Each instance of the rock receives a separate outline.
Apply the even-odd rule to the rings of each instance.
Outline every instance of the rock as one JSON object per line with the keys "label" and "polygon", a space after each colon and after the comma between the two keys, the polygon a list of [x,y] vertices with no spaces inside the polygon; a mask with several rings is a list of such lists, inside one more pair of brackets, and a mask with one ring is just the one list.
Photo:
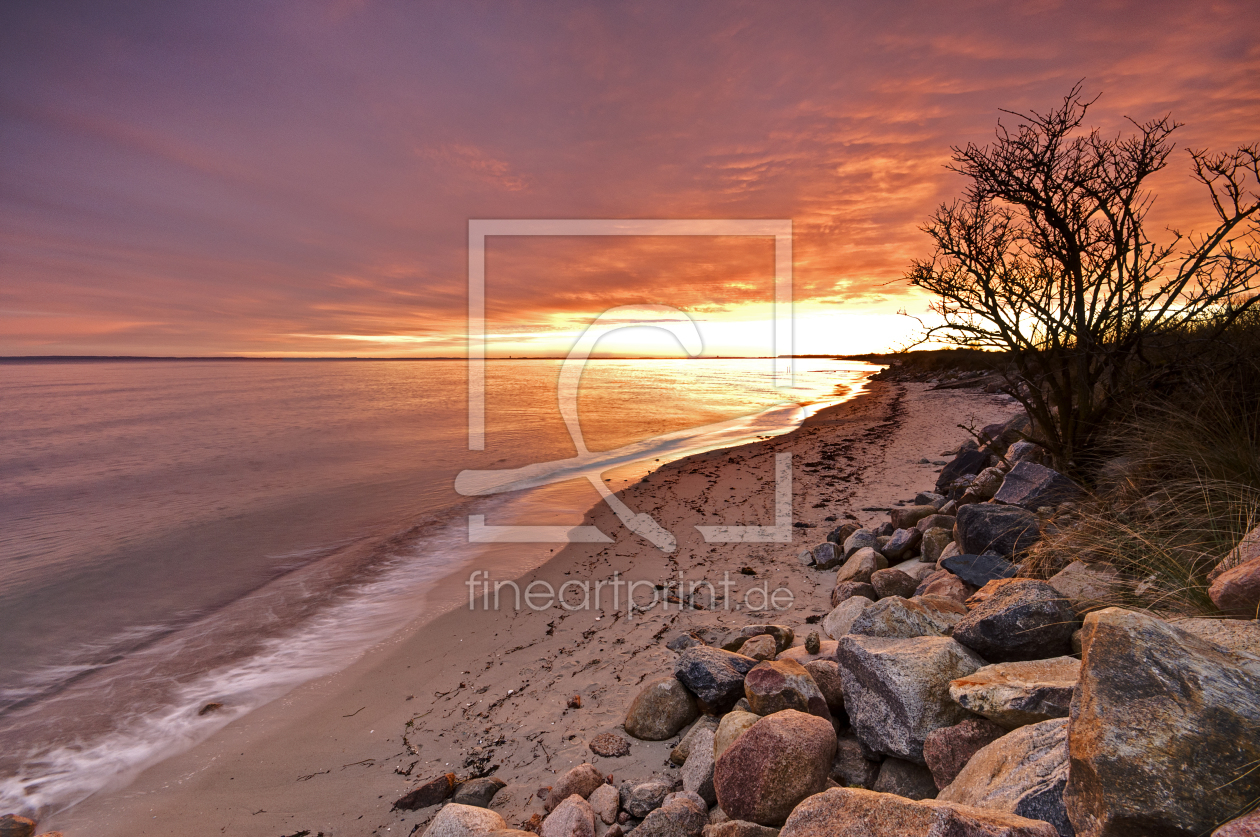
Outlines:
{"label": "rock", "polygon": [[742,655],[758,661],[773,659],[779,652],[773,637],[769,635],[762,635],[747,639],[742,645],[739,651]]}
{"label": "rock", "polygon": [[914,528],[919,521],[936,513],[937,508],[929,503],[911,506],[890,509],[890,521],[894,529],[903,529]]}
{"label": "rock", "polygon": [[917,581],[907,574],[894,568],[879,570],[872,574],[871,583],[880,599],[891,596],[908,597],[912,596],[918,585]]}
{"label": "rock", "polygon": [[954,543],[952,526],[948,528],[933,528],[925,531],[920,545],[921,560],[926,564],[933,565],[939,561],[947,547]]}
{"label": "rock", "polygon": [[834,788],[806,799],[792,813],[780,831],[780,837],[1056,837],[1056,832],[1050,824],[998,812],[936,800],[917,801],[855,788]]}
{"label": "rock", "polygon": [[595,814],[590,804],[581,796],[574,794],[561,801],[544,820],[539,833],[540,837],[595,837]]}
{"label": "rock", "polygon": [[794,631],[787,626],[770,624],[755,624],[743,627],[740,631],[745,637],[754,637],[766,635],[773,637],[778,651],[784,650],[793,644],[795,637]]}
{"label": "rock", "polygon": [[805,566],[813,566],[814,562],[813,553],[811,549],[802,549],[797,555],[798,562]]}
{"label": "rock", "polygon": [[931,492],[919,492],[914,499],[915,505],[930,505],[934,508],[938,508],[948,500],[944,495]]}
{"label": "rock", "polygon": [[1008,448],[1006,456],[1007,461],[1014,465],[1021,462],[1032,462],[1038,464],[1044,464],[1048,457],[1042,447],[1034,443],[1026,441],[1017,441]]}
{"label": "rock", "polygon": [[455,774],[449,773],[430,780],[420,785],[393,803],[393,809],[410,810],[416,810],[436,804],[448,798],[454,791],[456,784]]}
{"label": "rock", "polygon": [[915,580],[917,584],[937,569],[933,564],[917,558],[911,558],[889,568],[900,571],[908,575]]}
{"label": "rock", "polygon": [[743,694],[743,677],[752,667],[758,664],[756,660],[736,654],[709,647],[696,647],[685,650],[676,662],[674,668],[674,675],[712,711],[720,712],[730,708]]}
{"label": "rock", "polygon": [[1223,573],[1239,565],[1260,557],[1260,525],[1248,532],[1218,565],[1207,576],[1209,583],[1213,582]]}
{"label": "rock", "polygon": [[842,550],[835,543],[825,542],[814,547],[812,552],[814,567],[819,570],[828,570],[840,565],[844,558]]}
{"label": "rock", "polygon": [[458,786],[451,797],[451,803],[487,808],[495,794],[507,784],[497,777],[485,777],[467,780]]}
{"label": "rock", "polygon": [[904,638],[923,636],[947,636],[955,624],[968,613],[964,606],[950,600],[936,597],[907,599],[895,596],[884,598],[863,609],[849,628],[849,634],[877,637]]}
{"label": "rock", "polygon": [[605,757],[620,757],[630,754],[630,743],[620,736],[610,733],[604,733],[594,737],[589,743],[589,748],[594,754]]}
{"label": "rock", "polygon": [[853,596],[844,600],[821,620],[821,626],[824,632],[833,639],[838,639],[849,631],[853,623],[861,614],[864,610],[873,604],[873,599],[862,596]]}
{"label": "rock", "polygon": [[718,802],[723,810],[733,818],[773,826],[783,822],[800,801],[824,789],[836,747],[836,735],[830,722],[816,716],[788,709],[760,719],[723,752],[717,761],[715,780]]}
{"label": "rock", "polygon": [[1011,583],[1016,580],[1011,578],[993,579],[983,585],[980,589],[966,600],[965,604],[968,609],[974,609],[989,599],[998,589]]}
{"label": "rock", "polygon": [[617,789],[609,784],[603,784],[590,794],[588,801],[595,815],[605,824],[612,825],[617,822],[620,804],[620,798]]}
{"label": "rock", "polygon": [[677,794],[646,816],[633,832],[640,837],[698,837],[708,823],[708,810],[698,799],[690,799],[681,794]]}
{"label": "rock", "polygon": [[856,531],[845,540],[843,547],[843,555],[845,560],[861,549],[866,548],[874,548],[876,544],[876,535],[874,531],[868,528],[864,528]]}
{"label": "rock", "polygon": [[1052,658],[1069,654],[1071,636],[1077,625],[1076,614],[1058,592],[1045,582],[1029,579],[1017,579],[996,589],[992,595],[954,626],[953,638],[992,661],[1003,662]]}
{"label": "rock", "polygon": [[708,807],[716,802],[713,781],[715,761],[714,752],[714,733],[703,728],[697,737],[681,772],[684,790],[697,794],[705,803],[706,816]]}
{"label": "rock", "polygon": [[819,652],[811,654],[804,646],[797,646],[786,650],[777,656],[777,660],[794,660],[803,665],[811,660],[826,659],[835,659],[837,644],[835,640],[820,640]]}
{"label": "rock", "polygon": [[1069,563],[1065,568],[1049,579],[1048,583],[1066,599],[1078,613],[1082,614],[1111,605],[1117,600],[1122,580],[1119,574],[1110,564],[1100,563],[1090,564],[1080,560]]}
{"label": "rock", "polygon": [[808,634],[804,643],[804,647],[807,654],[812,655],[816,655],[820,652],[821,646],[821,639],[820,635],[816,630]]}
{"label": "rock", "polygon": [[740,820],[728,820],[722,823],[706,826],[703,832],[703,837],[776,837],[780,833],[778,829]]}
{"label": "rock", "polygon": [[1260,613],[1260,556],[1222,572],[1212,583],[1208,592],[1213,603],[1224,613],[1233,616],[1255,620]]}
{"label": "rock", "polygon": [[[424,832],[424,837],[464,837],[507,829],[508,825],[499,814],[484,808],[450,803],[441,808],[436,814]],[[591,832],[587,837],[593,837],[593,824]]]}
{"label": "rock", "polygon": [[920,520],[915,526],[920,532],[925,534],[930,530],[934,528],[940,528],[951,532],[957,519],[952,515],[945,515],[937,513],[926,517]]}
{"label": "rock", "polygon": [[1023,727],[989,744],[975,754],[948,787],[942,790],[937,799],[1049,822],[1061,837],[1073,837],[1074,833],[1064,806],[1063,795],[1069,774],[1068,720],[1064,718],[1041,722]]}
{"label": "rock", "polygon": [[35,821],[25,817],[13,814],[8,814],[0,817],[0,837],[31,837],[34,833],[37,825]]}
{"label": "rock", "polygon": [[665,797],[672,792],[672,784],[661,780],[652,780],[633,785],[627,783],[622,785],[620,792],[621,808],[631,816],[638,818],[643,818],[662,805]]}
{"label": "rock", "polygon": [[922,532],[914,528],[908,529],[897,529],[880,551],[888,559],[892,561],[899,561],[909,557],[913,554],[922,538]]}
{"label": "rock", "polygon": [[936,569],[940,569],[939,561],[957,554],[962,554],[961,550],[956,542],[951,541],[951,542],[941,553]]}
{"label": "rock", "polygon": [[547,797],[545,808],[549,811],[573,795],[586,799],[595,789],[605,782],[604,776],[599,770],[589,763],[583,763],[569,770],[556,781]]}
{"label": "rock", "polygon": [[949,688],[951,697],[967,710],[984,717],[1009,730],[1052,719],[1068,717],[1072,694],[1080,675],[1080,661],[1070,655],[1046,660],[1004,663],[986,666],[963,678],[953,681]]}
{"label": "rock", "polygon": [[755,713],[735,710],[723,716],[714,737],[714,749],[715,759],[720,757],[723,752],[741,735],[761,718]]}
{"label": "rock", "polygon": [[924,579],[915,592],[915,597],[922,598],[931,596],[952,600],[962,604],[977,590],[949,571],[941,569]]}
{"label": "rock", "polygon": [[749,671],[744,680],[745,695],[754,713],[763,716],[789,709],[812,714],[830,721],[831,715],[824,696],[803,665],[790,659],[771,662],[762,662]]}
{"label": "rock", "polygon": [[1031,511],[1043,506],[1053,507],[1068,501],[1077,501],[1083,497],[1083,490],[1071,480],[1058,472],[1030,461],[1018,461],[1011,469],[993,498],[996,503],[1018,506]]}
{"label": "rock", "polygon": [[1004,558],[992,555],[959,554],[941,560],[942,567],[952,572],[965,582],[976,587],[982,587],[992,580],[1013,578],[1016,574],[1016,567]]}
{"label": "rock", "polygon": [[1211,837],[1260,837],[1260,810],[1255,810],[1248,814],[1229,822],[1212,832]]}
{"label": "rock", "polygon": [[841,546],[845,541],[849,537],[860,528],[857,524],[851,522],[847,522],[834,528],[826,537],[827,541]]}
{"label": "rock", "polygon": [[974,450],[963,450],[948,464],[944,467],[938,477],[936,484],[936,493],[945,494],[948,486],[960,477],[977,474],[987,466],[991,460],[990,454]]}
{"label": "rock", "polygon": [[689,647],[706,644],[702,638],[693,633],[688,632],[678,634],[666,643],[667,648],[674,651],[679,652]]}
{"label": "rock", "polygon": [[803,666],[822,694],[828,708],[833,716],[843,711],[843,685],[838,664],[833,660],[818,659],[807,662]]}
{"label": "rock", "polygon": [[959,505],[981,502],[991,499],[999,490],[1006,475],[999,467],[989,467],[977,474],[967,487],[963,495],[958,501]]}
{"label": "rock", "polygon": [[852,597],[863,597],[873,602],[878,596],[871,584],[860,582],[848,581],[835,585],[831,595],[831,603],[833,608]]}
{"label": "rock", "polygon": [[1006,734],[1006,730],[987,720],[971,718],[956,725],[935,730],[926,737],[923,749],[925,760],[938,789],[945,789],[975,754],[984,747]]}
{"label": "rock", "polygon": [[1172,622],[1175,627],[1212,643],[1234,654],[1242,654],[1260,658],[1260,622],[1204,618],[1188,618]]}
{"label": "rock", "polygon": [[740,698],[733,707],[732,711],[742,711],[751,713],[751,707],[746,698]]}
{"label": "rock", "polygon": [[886,638],[849,635],[840,641],[837,656],[844,687],[846,708],[855,732],[865,745],[874,751],[924,764],[923,744],[927,734],[936,729],[957,724],[969,714],[948,697],[948,683],[980,669],[985,663],[976,654],[951,639],[943,637]]}
{"label": "rock", "polygon": [[[642,740],[664,740],[671,737],[696,718],[699,713],[693,694],[676,677],[662,677],[649,682],[632,701],[623,726],[629,735]],[[695,646],[683,650],[683,656],[701,649],[710,650],[705,646]]]}
{"label": "rock", "polygon": [[936,797],[938,791],[931,773],[926,767],[897,758],[886,758],[881,765],[878,776],[871,790],[880,793],[886,793],[914,800],[929,799]]}
{"label": "rock", "polygon": [[670,756],[670,762],[680,766],[684,764],[690,752],[694,742],[704,730],[715,733],[719,724],[719,719],[713,716],[706,715],[699,718],[671,751]]}
{"label": "rock", "polygon": [[856,582],[869,584],[871,576],[875,571],[887,568],[887,559],[873,548],[867,547],[858,550],[851,555],[837,573],[835,584],[839,585],[845,582]]}
{"label": "rock", "polygon": [[836,752],[830,771],[830,778],[842,786],[855,786],[869,789],[873,786],[879,775],[882,756],[872,753],[863,746],[858,738],[850,730],[838,735]]}
{"label": "rock", "polygon": [[1260,776],[1254,768],[1260,758],[1260,662],[1230,652],[1151,616],[1111,607],[1087,615],[1083,631],[1083,657],[1080,682],[1072,703],[1069,743],[1071,766],[1065,801],[1072,824],[1080,837],[1117,837],[1141,834],[1191,835],[1205,833],[1260,797]]}
{"label": "rock", "polygon": [[1017,507],[991,504],[966,505],[958,511],[955,527],[955,540],[963,554],[996,554],[1007,557],[1023,552],[1036,543],[1040,538],[1037,520],[1033,513]]}

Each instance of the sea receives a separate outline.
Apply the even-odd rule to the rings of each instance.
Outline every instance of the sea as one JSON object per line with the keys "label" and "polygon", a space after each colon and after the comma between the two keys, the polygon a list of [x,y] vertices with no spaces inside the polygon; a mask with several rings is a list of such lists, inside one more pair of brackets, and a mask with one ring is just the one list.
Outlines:
{"label": "sea", "polygon": [[[223,360],[0,362],[0,812],[54,813],[102,790],[122,788],[144,768],[194,745],[231,721],[307,681],[346,667],[374,644],[432,614],[435,582],[476,562],[501,578],[526,572],[544,561],[556,546],[469,543],[469,515],[481,515],[487,525],[575,526],[599,497],[589,476],[616,490],[674,458],[792,431],[807,414],[855,396],[876,366],[825,359],[796,359],[791,387],[777,387],[773,359],[589,360],[576,395],[580,439],[565,424],[559,391],[561,360],[491,360],[486,363],[484,450],[469,450],[468,367],[462,360]],[[579,443],[592,452],[558,481],[527,480],[490,495],[462,496],[454,485],[463,471],[500,471],[574,458]]]}

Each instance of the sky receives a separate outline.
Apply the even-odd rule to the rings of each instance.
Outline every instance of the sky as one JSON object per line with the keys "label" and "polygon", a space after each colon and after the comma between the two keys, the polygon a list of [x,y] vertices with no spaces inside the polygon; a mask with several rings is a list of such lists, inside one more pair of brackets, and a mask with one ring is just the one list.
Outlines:
{"label": "sky", "polygon": [[[469,219],[780,219],[792,222],[794,351],[814,354],[881,351],[911,342],[916,321],[930,301],[902,279],[911,260],[931,252],[923,226],[936,206],[960,194],[965,181],[946,169],[952,145],[989,142],[1002,111],[1049,110],[1079,81],[1097,99],[1089,123],[1109,131],[1169,113],[1182,122],[1173,163],[1153,180],[1156,224],[1186,230],[1207,227],[1209,206],[1187,176],[1186,147],[1224,149],[1260,139],[1260,5],[1243,2],[446,2],[364,0],[81,2],[7,0],[0,8],[0,355],[256,355],[459,356],[466,348]],[[768,237],[495,237],[486,244],[487,352],[492,356],[562,354],[598,313],[634,303],[673,306],[698,322],[708,355],[769,353],[775,247]],[[608,351],[678,353],[657,329],[606,337]]]}

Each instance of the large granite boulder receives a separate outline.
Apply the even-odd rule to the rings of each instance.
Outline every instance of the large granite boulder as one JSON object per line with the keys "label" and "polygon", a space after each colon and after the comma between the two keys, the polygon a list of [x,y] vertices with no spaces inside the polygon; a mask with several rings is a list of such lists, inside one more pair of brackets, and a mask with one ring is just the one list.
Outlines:
{"label": "large granite boulder", "polygon": [[786,650],[777,656],[777,660],[794,660],[803,665],[809,661],[821,659],[835,659],[837,642],[833,640],[820,640],[818,649],[815,653],[806,645],[795,646]]}
{"label": "large granite boulder", "polygon": [[758,661],[772,660],[779,652],[773,636],[768,635],[747,638],[741,645],[738,653]]}
{"label": "large granite boulder", "polygon": [[954,542],[952,524],[949,528],[930,528],[925,531],[920,546],[920,559],[927,564],[934,565],[940,560],[946,549]]}
{"label": "large granite boulder", "polygon": [[1260,659],[1260,622],[1248,620],[1205,618],[1176,619],[1172,623],[1175,627],[1212,643],[1234,654],[1249,655]]}
{"label": "large granite boulder", "polygon": [[424,833],[424,837],[468,837],[508,828],[507,824],[499,814],[484,808],[472,806],[448,803],[438,811]]}
{"label": "large granite boulder", "polygon": [[684,790],[695,793],[704,800],[707,806],[715,804],[716,798],[713,782],[715,765],[714,746],[714,732],[703,728],[697,735],[688,757],[681,770],[681,776]]}
{"label": "large granite boulder", "polygon": [[835,585],[831,594],[831,606],[835,608],[848,599],[855,597],[861,597],[873,601],[877,599],[878,595],[870,583],[847,581]]}
{"label": "large granite boulder", "polygon": [[956,724],[968,717],[968,713],[948,696],[949,683],[981,668],[985,661],[952,639],[941,637],[890,638],[869,637],[850,634],[840,641],[837,652],[844,688],[846,709],[854,730],[863,743],[873,751],[924,764],[923,745],[926,737],[932,730]]}
{"label": "large granite boulder", "polygon": [[870,547],[865,547],[854,552],[837,572],[835,583],[839,585],[848,582],[855,582],[869,584],[873,573],[889,566],[886,557]]}
{"label": "large granite boulder", "polygon": [[550,811],[572,795],[577,795],[584,799],[604,782],[605,778],[599,769],[588,763],[583,763],[571,769],[561,776],[552,787],[545,804],[546,809]]}
{"label": "large granite boulder", "polygon": [[898,569],[890,568],[879,570],[872,574],[871,584],[880,599],[892,596],[908,597],[912,596],[919,583],[916,579]]}
{"label": "large granite boulder", "polygon": [[919,543],[922,539],[923,533],[915,528],[895,530],[886,543],[881,547],[880,551],[889,561],[899,561],[909,557],[914,554]]}
{"label": "large granite boulder", "polygon": [[995,588],[993,594],[954,626],[953,637],[990,661],[1001,662],[1042,659],[1069,655],[1071,651],[1071,637],[1078,624],[1074,611],[1056,590],[1045,582],[1031,579],[1015,579]]}
{"label": "large granite boulder", "polygon": [[[664,740],[671,737],[696,718],[699,713],[694,696],[677,677],[663,677],[651,681],[644,686],[633,700],[627,711],[624,727],[629,735],[642,740]],[[694,646],[701,649],[707,646]]]}
{"label": "large granite boulder", "polygon": [[719,649],[703,646],[696,646],[684,650],[675,663],[673,675],[704,704],[704,708],[711,712],[727,711],[743,694],[743,680],[748,671],[758,664],[756,660]]}
{"label": "large granite boulder", "polygon": [[1140,835],[1200,835],[1260,798],[1260,665],[1253,656],[1236,655],[1153,617],[1115,607],[1093,612],[1085,620],[1082,639],[1083,657],[1080,682],[1072,703],[1069,742],[1071,765],[1065,800],[1069,819],[1080,837],[1136,837]]}
{"label": "large granite boulder", "polygon": [[856,788],[834,788],[806,799],[792,813],[780,831],[780,837],[1058,837],[1055,829],[1048,823],[999,812],[938,800],[915,801],[889,794],[883,794]]}
{"label": "large granite boulder", "polygon": [[955,527],[955,539],[962,554],[995,554],[1006,557],[1021,553],[1035,544],[1041,538],[1037,520],[1033,513],[1017,507],[983,503],[964,506],[958,511]]}
{"label": "large granite boulder", "polygon": [[849,628],[848,634],[894,638],[908,638],[920,636],[947,636],[956,624],[967,615],[966,607],[952,600],[938,597],[904,599],[899,596],[884,598],[862,610]]}
{"label": "large granite boulder", "polygon": [[974,586],[968,584],[948,570],[941,569],[923,579],[915,593],[916,597],[937,597],[954,600],[962,605],[977,590]]}
{"label": "large granite boulder", "polygon": [[1062,595],[1079,614],[1114,605],[1122,588],[1121,575],[1108,563],[1088,563],[1077,559],[1049,579],[1048,583]]}
{"label": "large granite boulder", "polygon": [[930,799],[938,796],[938,789],[928,768],[905,760],[888,757],[881,763],[878,777],[870,789],[879,793],[886,793],[914,800]]}
{"label": "large granite boulder", "polygon": [[968,719],[956,725],[935,730],[926,737],[923,750],[925,760],[938,789],[943,789],[951,783],[976,752],[1006,734],[1007,730],[985,719]]}
{"label": "large granite boulder", "polygon": [[837,604],[822,620],[820,624],[824,633],[836,640],[848,633],[855,620],[861,615],[864,610],[873,604],[873,599],[863,596],[851,596]]}
{"label": "large granite boulder", "polygon": [[1025,460],[1017,463],[1011,469],[993,498],[996,503],[1017,506],[1032,511],[1044,506],[1054,507],[1064,502],[1079,500],[1083,495],[1082,489],[1066,476],[1047,467]]}
{"label": "large granite boulder", "polygon": [[840,565],[844,558],[842,549],[833,542],[825,542],[814,547],[812,553],[814,567],[819,570],[830,570]]}
{"label": "large granite boulder", "polygon": [[715,783],[719,805],[730,817],[770,826],[780,825],[802,799],[824,790],[836,748],[836,734],[830,722],[816,716],[788,709],[761,719],[740,736],[717,760]]}
{"label": "large granite boulder", "polygon": [[589,803],[581,796],[574,794],[557,804],[543,822],[539,832],[540,837],[595,837],[595,814]]}
{"label": "large granite boulder", "polygon": [[655,779],[635,784],[629,783],[623,783],[620,789],[620,806],[631,816],[638,818],[644,818],[652,811],[660,807],[667,796],[671,793],[673,786],[672,782]]}
{"label": "large granite boulder", "polygon": [[727,820],[706,825],[702,833],[703,837],[778,837],[779,829],[760,825],[740,820]]}
{"label": "large granite boulder", "polygon": [[488,808],[492,799],[507,783],[497,777],[484,777],[467,780],[459,785],[451,797],[451,803]]}
{"label": "large granite boulder", "polygon": [[1058,657],[1053,659],[993,664],[980,669],[966,677],[950,682],[950,696],[963,707],[994,722],[1008,730],[1053,719],[1068,717],[1073,691],[1079,679],[1080,661],[1073,657]]}
{"label": "large granite boulder", "polygon": [[611,825],[617,822],[620,806],[619,792],[612,784],[603,784],[589,795],[588,801],[596,817],[606,825]]}
{"label": "large granite boulder", "polygon": [[1207,578],[1209,583],[1213,582],[1222,574],[1232,568],[1260,557],[1260,526],[1256,526],[1242,537],[1238,544],[1209,573]]}
{"label": "large granite boulder", "polygon": [[0,817],[0,837],[31,837],[35,832],[37,825],[36,821],[16,814],[7,814]]}
{"label": "large granite boulder", "polygon": [[951,532],[956,522],[956,517],[953,515],[939,514],[933,514],[918,521],[914,526],[925,534],[932,529],[939,528]]}
{"label": "large granite boulder", "polygon": [[1229,615],[1253,620],[1260,616],[1260,556],[1225,571],[1216,577],[1209,589],[1209,596],[1214,604],[1223,612]]}
{"label": "large granite boulder", "polygon": [[785,660],[761,662],[749,671],[744,680],[745,695],[753,712],[763,716],[788,709],[809,713],[830,720],[832,717],[823,694],[804,666],[794,660]]}
{"label": "large granite boulder", "polygon": [[1065,718],[1031,724],[1002,737],[975,753],[951,784],[940,792],[939,799],[1049,822],[1061,837],[1073,837],[1073,830],[1064,806],[1063,794],[1068,778],[1068,722]]}
{"label": "large granite boulder", "polygon": [[1260,837],[1260,810],[1255,810],[1250,813],[1229,822],[1213,831],[1211,837]]}

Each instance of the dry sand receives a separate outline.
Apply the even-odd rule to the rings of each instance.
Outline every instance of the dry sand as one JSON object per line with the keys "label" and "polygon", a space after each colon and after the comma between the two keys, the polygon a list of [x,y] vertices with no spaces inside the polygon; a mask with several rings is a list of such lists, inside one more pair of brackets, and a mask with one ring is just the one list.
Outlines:
{"label": "dry sand", "polygon": [[[678,538],[678,550],[667,555],[626,530],[604,503],[588,512],[588,520],[616,539],[614,544],[571,544],[518,582],[546,581],[555,589],[567,581],[641,580],[661,583],[682,573],[688,581],[733,579],[730,596],[699,611],[672,605],[628,616],[624,601],[615,609],[604,586],[600,610],[515,610],[507,587],[499,611],[469,610],[465,574],[445,580],[433,597],[447,612],[373,649],[348,669],[305,685],[229,725],[190,751],[152,767],[121,792],[103,793],[40,825],[76,835],[327,835],[410,834],[422,828],[437,808],[392,812],[390,804],[420,782],[450,771],[462,777],[483,768],[508,783],[491,804],[514,827],[543,809],[534,792],[571,767],[588,760],[617,781],[678,773],[667,758],[675,741],[644,742],[631,739],[631,753],[618,759],[594,756],[587,743],[601,732],[620,734],[626,708],[643,680],[669,673],[676,655],[663,644],[681,630],[773,622],[791,625],[803,642],[807,617],[826,613],[833,572],[819,572],[799,564],[797,553],[822,541],[829,528],[847,520],[879,525],[889,507],[933,486],[939,467],[918,460],[940,458],[968,437],[958,424],[986,425],[1012,416],[1017,409],[1005,398],[964,390],[931,390],[925,384],[871,382],[863,396],[820,412],[793,434],[675,461],[619,493],[633,510],[649,512]],[[694,525],[761,525],[773,523],[774,461],[777,453],[792,453],[794,520],[815,528],[795,528],[792,544],[705,544]],[[752,612],[741,606],[747,592],[763,584],[792,591],[795,600],[787,610]],[[581,696],[581,708],[568,708],[574,695]]]}

